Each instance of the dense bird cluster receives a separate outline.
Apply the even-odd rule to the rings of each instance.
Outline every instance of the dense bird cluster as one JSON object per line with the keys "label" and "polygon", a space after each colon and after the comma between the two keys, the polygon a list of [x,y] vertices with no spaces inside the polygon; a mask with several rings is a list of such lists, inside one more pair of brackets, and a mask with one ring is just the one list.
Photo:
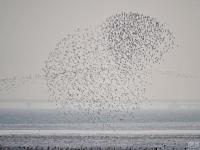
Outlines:
{"label": "dense bird cluster", "polygon": [[174,47],[174,36],[165,26],[156,19],[151,17],[136,13],[128,13],[122,12],[108,18],[99,26],[86,29],[76,29],[73,33],[69,34],[57,44],[56,48],[50,53],[45,65],[45,77],[49,91],[50,99],[59,103],[70,111],[70,107],[73,107],[73,110],[85,110],[89,113],[95,113],[100,114],[106,111],[110,111],[110,115],[114,112],[127,111],[128,114],[131,114],[132,110],[143,100],[145,99],[145,88],[151,78],[151,72],[153,64],[160,62],[166,52]]}

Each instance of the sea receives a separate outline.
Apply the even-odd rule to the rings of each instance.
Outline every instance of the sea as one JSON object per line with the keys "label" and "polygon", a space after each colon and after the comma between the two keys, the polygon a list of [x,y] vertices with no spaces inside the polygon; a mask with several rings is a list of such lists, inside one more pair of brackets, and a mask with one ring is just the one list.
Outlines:
{"label": "sea", "polygon": [[83,111],[68,113],[59,109],[37,109],[19,109],[15,108],[9,109],[0,108],[0,149],[77,149],[200,149],[200,109],[197,107],[172,107],[174,108],[160,109],[138,109],[133,111],[133,115],[127,115],[126,112],[118,112],[111,116],[119,116],[117,117],[111,117],[106,113],[101,116],[96,116],[97,114],[88,113]]}

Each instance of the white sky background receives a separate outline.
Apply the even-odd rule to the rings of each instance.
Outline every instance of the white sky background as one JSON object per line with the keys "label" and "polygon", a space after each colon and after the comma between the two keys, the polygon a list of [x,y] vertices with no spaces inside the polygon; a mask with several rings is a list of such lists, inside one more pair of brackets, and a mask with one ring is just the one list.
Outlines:
{"label": "white sky background", "polygon": [[[31,74],[41,74],[44,66],[44,62],[47,58],[50,51],[54,49],[57,43],[71,31],[78,27],[82,28],[94,25],[101,24],[104,19],[116,13],[123,11],[129,11],[142,13],[157,18],[162,22],[166,23],[175,35],[179,47],[171,51],[165,56],[165,60],[161,65],[157,65],[154,70],[152,83],[147,90],[147,95],[149,99],[166,100],[181,100],[188,101],[192,99],[200,100],[200,58],[200,8],[200,1],[198,0],[151,0],[97,0],[44,0],[0,0],[0,79],[5,77],[20,76]],[[47,88],[44,81],[36,81],[31,84],[27,84],[24,86],[20,86],[7,92],[0,92],[0,101],[7,99],[18,101],[22,99],[31,101],[38,100],[48,100],[48,95]],[[165,75],[155,70],[165,71],[172,71]],[[183,75],[180,78],[179,74]],[[186,76],[193,76],[188,78]]]}

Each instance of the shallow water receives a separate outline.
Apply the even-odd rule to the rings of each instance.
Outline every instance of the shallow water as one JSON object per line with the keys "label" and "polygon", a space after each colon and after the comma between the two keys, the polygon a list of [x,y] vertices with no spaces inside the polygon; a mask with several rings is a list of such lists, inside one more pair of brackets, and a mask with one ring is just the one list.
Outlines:
{"label": "shallow water", "polygon": [[[174,110],[169,111],[165,110],[156,110],[134,111],[134,117],[124,115],[123,113],[123,111],[120,115],[119,113],[119,118],[108,118],[104,120],[104,116],[102,114],[102,118],[94,120],[89,119],[93,116],[88,115],[84,112],[71,115],[62,113],[61,111],[55,109],[49,110],[43,110],[39,109],[35,110],[21,109],[23,110],[9,109],[5,110],[1,109],[0,112],[0,130],[7,129],[5,130],[14,129],[22,129],[26,130],[33,129],[38,130],[36,129],[45,130],[49,129],[70,130],[99,130],[103,129],[108,130],[112,129],[117,130],[124,130],[122,129],[131,130],[138,130],[142,129],[153,130],[174,130],[178,129],[191,130],[200,130],[200,116],[199,118],[200,110],[178,110],[180,111]],[[126,116],[122,120],[120,117],[122,115]]]}

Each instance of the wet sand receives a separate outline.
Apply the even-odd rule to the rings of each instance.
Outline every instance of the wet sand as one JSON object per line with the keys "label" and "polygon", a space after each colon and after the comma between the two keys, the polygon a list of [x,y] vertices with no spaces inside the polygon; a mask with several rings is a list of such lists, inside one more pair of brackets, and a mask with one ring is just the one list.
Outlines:
{"label": "wet sand", "polygon": [[179,150],[188,149],[195,149],[193,148],[200,149],[200,137],[199,130],[145,130],[137,131],[131,130],[117,130],[119,131],[109,130],[105,131],[101,130],[92,130],[88,131],[82,130],[73,130],[75,131],[69,130],[7,130],[9,131],[4,130],[3,133],[1,130],[0,141],[0,149],[61,149],[120,149],[169,149],[167,150],[174,149],[181,149]]}

